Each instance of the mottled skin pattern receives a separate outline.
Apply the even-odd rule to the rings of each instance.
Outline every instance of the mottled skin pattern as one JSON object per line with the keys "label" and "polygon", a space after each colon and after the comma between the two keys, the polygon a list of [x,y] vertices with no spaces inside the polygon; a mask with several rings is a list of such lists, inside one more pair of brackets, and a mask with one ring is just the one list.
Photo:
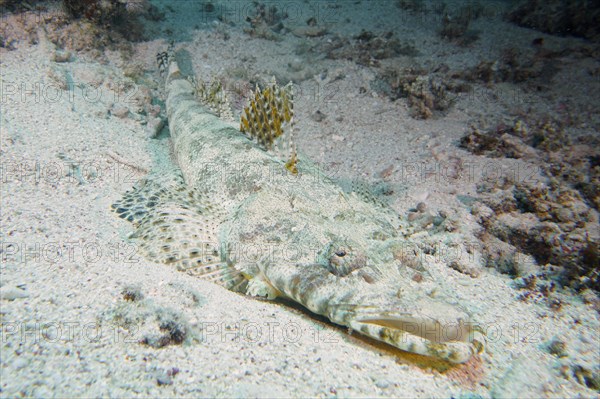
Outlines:
{"label": "mottled skin pattern", "polygon": [[[416,282],[411,279],[412,273],[398,259],[398,253],[406,249],[406,243],[398,230],[397,217],[391,210],[347,193],[320,172],[318,168],[302,157],[298,163],[299,173],[294,177],[284,168],[284,163],[256,145],[235,128],[217,118],[195,100],[191,84],[180,74],[176,62],[171,62],[166,83],[168,119],[174,151],[186,187],[175,194],[168,194],[172,189],[153,188],[150,176],[146,187],[129,193],[115,207],[120,214],[139,226],[133,237],[143,240],[147,255],[202,277],[208,277],[230,289],[270,298],[281,296],[292,299],[311,311],[368,336],[404,350],[461,364],[482,349],[481,336],[469,323],[469,315],[447,295],[427,296],[435,282]],[[151,204],[133,215],[134,208],[144,201]],[[202,230],[200,235],[189,233]]]}

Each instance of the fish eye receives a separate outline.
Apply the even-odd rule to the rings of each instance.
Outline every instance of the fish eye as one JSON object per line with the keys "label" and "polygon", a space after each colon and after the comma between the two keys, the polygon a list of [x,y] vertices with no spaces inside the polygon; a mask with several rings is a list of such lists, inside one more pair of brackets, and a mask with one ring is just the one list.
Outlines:
{"label": "fish eye", "polygon": [[344,250],[339,250],[335,252],[335,255],[339,257],[344,257],[346,255],[346,251]]}

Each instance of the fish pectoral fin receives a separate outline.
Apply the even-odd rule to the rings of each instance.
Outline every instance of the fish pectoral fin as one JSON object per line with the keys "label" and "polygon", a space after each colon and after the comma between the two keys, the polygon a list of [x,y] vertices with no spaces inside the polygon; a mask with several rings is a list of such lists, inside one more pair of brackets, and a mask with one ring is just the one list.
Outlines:
{"label": "fish pectoral fin", "polygon": [[152,173],[136,183],[133,188],[125,193],[122,198],[116,201],[111,207],[118,216],[131,222],[137,226],[151,213],[156,212],[164,203],[173,202],[179,204],[182,208],[195,210],[204,215],[208,216],[219,224],[225,217],[225,211],[219,204],[225,202],[220,199],[216,201],[203,191],[188,187],[184,180],[179,169],[168,169],[163,171]]}
{"label": "fish pectoral fin", "polygon": [[253,296],[264,297],[267,299],[271,300],[281,296],[281,292],[271,285],[269,281],[261,274],[259,274],[249,279],[246,291],[246,295]]}
{"label": "fish pectoral fin", "polygon": [[126,193],[122,200],[113,205],[113,209],[122,217],[133,222],[137,228],[130,236],[138,246],[140,253],[150,260],[174,266],[179,270],[206,280],[214,282],[234,291],[244,292],[246,283],[244,276],[225,260],[218,237],[218,227],[223,222],[217,206],[210,204],[197,190],[189,189],[182,180],[172,179],[154,179],[146,178],[143,184]]}
{"label": "fish pectoral fin", "polygon": [[149,259],[174,266],[178,270],[221,285],[233,291],[244,291],[246,282],[244,276],[225,259],[216,231],[218,226],[209,215],[203,213],[197,209],[189,209],[176,202],[166,202],[147,215],[140,223],[133,236],[139,243],[140,250]]}

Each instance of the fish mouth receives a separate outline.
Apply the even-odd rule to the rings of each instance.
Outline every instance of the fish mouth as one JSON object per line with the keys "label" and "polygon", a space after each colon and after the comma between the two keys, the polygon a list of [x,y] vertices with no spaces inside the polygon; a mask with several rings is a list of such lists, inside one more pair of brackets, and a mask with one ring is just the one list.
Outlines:
{"label": "fish mouth", "polygon": [[360,318],[355,321],[361,323],[375,325],[386,328],[391,331],[396,330],[438,343],[449,342],[468,342],[469,328],[461,320],[454,323],[447,323],[443,324],[437,321],[429,320],[420,320],[413,317],[391,317],[366,318]]}
{"label": "fish mouth", "polygon": [[347,322],[350,328],[372,338],[389,344],[401,350],[445,360],[452,363],[465,363],[476,353],[481,353],[484,348],[485,338],[481,328],[471,323],[458,319],[453,322],[443,322],[430,318],[399,314],[392,315],[388,313],[384,314],[355,315]]}

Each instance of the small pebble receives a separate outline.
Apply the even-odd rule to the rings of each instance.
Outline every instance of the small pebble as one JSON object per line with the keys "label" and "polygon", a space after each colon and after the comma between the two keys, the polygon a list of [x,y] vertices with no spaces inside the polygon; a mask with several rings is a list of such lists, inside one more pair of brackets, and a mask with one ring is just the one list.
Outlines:
{"label": "small pebble", "polygon": [[384,389],[389,387],[390,383],[388,380],[382,379],[381,380],[377,380],[375,383],[376,387],[381,388],[379,389]]}
{"label": "small pebble", "polygon": [[575,217],[574,216],[573,212],[567,208],[561,208],[556,212],[556,216],[558,220],[565,223],[568,222],[573,221]]}
{"label": "small pebble", "polygon": [[147,137],[152,138],[156,138],[160,132],[161,132],[165,125],[165,121],[163,118],[150,116],[149,115],[146,127],[146,131]]}
{"label": "small pebble", "polygon": [[553,338],[547,345],[547,349],[549,353],[558,357],[564,357],[568,356],[567,350],[567,346],[565,342],[559,339]]}
{"label": "small pebble", "polygon": [[429,226],[433,224],[435,219],[434,218],[432,214],[426,213],[419,217],[419,221],[418,224],[421,228],[425,229],[429,228]]}
{"label": "small pebble", "polygon": [[5,286],[5,287],[0,288],[0,299],[4,299],[7,300],[12,301],[16,299],[26,298],[29,297],[29,293],[16,287],[9,286]]}
{"label": "small pebble", "polygon": [[161,109],[160,105],[156,104],[154,105],[148,105],[147,107],[147,111],[148,115],[150,115],[154,117],[157,117],[160,113]]}
{"label": "small pebble", "polygon": [[447,265],[451,268],[461,273],[469,276],[473,278],[475,278],[479,277],[480,273],[476,268],[471,265],[467,264],[454,260]]}
{"label": "small pebble", "polygon": [[408,221],[412,222],[412,221],[416,220],[419,216],[420,215],[416,212],[409,212],[407,217]]}
{"label": "small pebble", "polygon": [[324,115],[320,110],[317,110],[316,112],[311,115],[311,119],[312,119],[317,122],[319,122],[323,121],[326,117],[325,113]]}
{"label": "small pebble", "polygon": [[129,114],[129,109],[125,106],[121,104],[113,104],[110,111],[112,115],[113,115],[119,118],[126,118]]}
{"label": "small pebble", "polygon": [[26,367],[29,365],[29,361],[23,357],[18,357],[13,361],[12,365],[14,369],[18,370]]}
{"label": "small pebble", "polygon": [[[386,179],[390,177],[392,174],[395,168],[395,166],[393,163],[386,168],[382,170],[379,174],[379,175],[382,179]],[[418,210],[418,205],[417,208]]]}
{"label": "small pebble", "polygon": [[416,207],[417,211],[421,213],[424,213],[427,209],[427,205],[423,202],[419,202]]}
{"label": "small pebble", "polygon": [[51,60],[58,63],[62,63],[69,62],[71,58],[71,52],[67,51],[59,51],[57,50],[53,55]]}
{"label": "small pebble", "polygon": [[160,372],[156,379],[159,386],[166,385],[172,385],[173,382],[172,377],[165,373]]}

